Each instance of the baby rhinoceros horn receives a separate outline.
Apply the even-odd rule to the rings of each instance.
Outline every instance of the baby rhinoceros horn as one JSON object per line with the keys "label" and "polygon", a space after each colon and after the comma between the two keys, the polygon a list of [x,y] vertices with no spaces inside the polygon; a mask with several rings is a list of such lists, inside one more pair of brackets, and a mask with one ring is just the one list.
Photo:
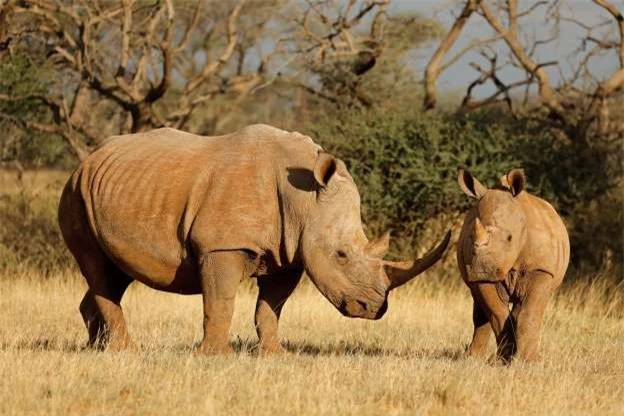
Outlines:
{"label": "baby rhinoceros horn", "polygon": [[451,235],[451,231],[448,231],[443,239],[437,246],[422,257],[413,261],[399,262],[384,261],[384,268],[389,280],[389,291],[406,283],[436,263],[441,258],[449,244]]}

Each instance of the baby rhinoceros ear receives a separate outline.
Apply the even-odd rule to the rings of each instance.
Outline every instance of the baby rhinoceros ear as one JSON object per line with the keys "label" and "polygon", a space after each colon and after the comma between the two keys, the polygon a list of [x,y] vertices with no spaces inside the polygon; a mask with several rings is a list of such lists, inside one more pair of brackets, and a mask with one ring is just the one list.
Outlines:
{"label": "baby rhinoceros ear", "polygon": [[487,187],[481,184],[469,171],[460,168],[458,176],[458,183],[462,191],[469,196],[474,198],[479,199],[483,197],[487,191]]}
{"label": "baby rhinoceros ear", "polygon": [[501,179],[502,184],[510,189],[511,192],[514,197],[521,193],[525,189],[526,181],[525,175],[523,169],[513,169],[505,177]]}

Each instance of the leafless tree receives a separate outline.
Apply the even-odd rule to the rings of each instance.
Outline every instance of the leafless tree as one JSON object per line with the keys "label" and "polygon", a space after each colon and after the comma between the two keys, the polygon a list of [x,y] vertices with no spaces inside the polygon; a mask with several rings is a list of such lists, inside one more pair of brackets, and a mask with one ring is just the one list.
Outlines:
{"label": "leafless tree", "polygon": [[35,102],[47,111],[48,117],[25,118],[10,114],[0,115],[25,131],[60,135],[82,159],[103,139],[113,134],[133,132],[166,126],[207,134],[217,132],[251,100],[277,84],[286,85],[331,102],[347,95],[356,96],[362,103],[371,100],[357,88],[358,78],[373,67],[384,46],[383,25],[389,0],[318,1],[258,0],[195,1],[185,0],[116,0],[105,2],[89,0],[6,0],[0,8],[0,55],[36,50],[52,68],[56,78],[48,90],[20,94],[0,93],[0,103]]}
{"label": "leafless tree", "polygon": [[[469,84],[461,104],[461,110],[470,110],[503,102],[513,114],[529,109],[528,115],[546,122],[568,139],[586,139],[589,134],[597,134],[604,138],[621,137],[624,132],[624,122],[609,113],[609,100],[621,94],[624,83],[624,18],[621,11],[611,2],[604,0],[593,0],[597,11],[602,11],[605,17],[597,23],[589,24],[567,12],[564,3],[558,0],[527,2],[524,8],[520,9],[516,0],[493,1],[481,0],[468,0],[461,3],[461,11],[429,61],[425,73],[425,90],[424,107],[428,109],[437,106],[437,81],[440,75],[469,51],[479,50],[486,64],[470,63],[472,68],[477,71],[478,77]],[[568,61],[571,71],[564,71],[563,67],[565,63],[558,60],[540,61],[536,52],[540,46],[556,41],[560,37],[559,27],[562,22],[574,23],[586,33],[575,52],[575,59]],[[493,37],[471,40],[468,45],[450,57],[446,56],[460,37],[467,22],[476,16],[482,18],[493,30]],[[592,73],[589,62],[610,53],[617,55],[619,63],[616,69],[602,80]],[[544,17],[544,22],[553,28],[553,35],[541,40],[523,29],[523,20],[534,18],[539,13]],[[494,93],[484,98],[478,99],[474,97],[474,88],[490,82],[494,87]],[[525,74],[524,78],[510,81],[504,78],[501,69],[514,66]],[[550,66],[558,68],[561,80],[555,86],[546,69]],[[498,55],[496,46],[502,44],[509,55],[502,57]],[[537,86],[537,103],[532,102],[532,86]],[[521,88],[524,92],[517,101],[515,92]],[[522,102],[523,106],[516,106],[516,101]],[[604,30],[610,26],[613,30]]]}
{"label": "leafless tree", "polygon": [[[62,135],[80,158],[89,153],[90,145],[97,144],[109,134],[132,132],[164,126],[189,129],[189,122],[197,109],[218,96],[229,95],[237,97],[248,95],[253,87],[262,82],[269,56],[259,53],[265,27],[272,17],[270,11],[280,0],[204,2],[161,0],[150,2],[123,0],[107,2],[83,0],[8,0],[1,12],[6,26],[2,25],[4,42],[11,42],[14,49],[36,45],[42,49],[58,76],[50,91],[22,96],[1,94],[0,101],[36,100],[53,115],[48,123],[30,120],[15,120],[28,130]],[[250,54],[255,54],[253,66],[247,60]]]}
{"label": "leafless tree", "polygon": [[288,52],[288,58],[278,70],[274,79],[298,88],[319,99],[334,103],[345,97],[351,98],[363,104],[370,104],[370,100],[358,87],[360,78],[375,66],[377,59],[386,48],[384,32],[384,24],[387,19],[386,9],[391,0],[342,1],[334,0],[307,0],[303,2],[291,2],[283,16],[285,21],[289,22],[283,35],[278,41],[281,49]]}

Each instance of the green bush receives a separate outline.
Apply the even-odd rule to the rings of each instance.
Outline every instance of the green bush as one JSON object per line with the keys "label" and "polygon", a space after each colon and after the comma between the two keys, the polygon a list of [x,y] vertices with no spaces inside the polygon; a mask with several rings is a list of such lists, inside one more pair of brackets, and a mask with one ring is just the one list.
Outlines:
{"label": "green bush", "polygon": [[47,123],[52,122],[50,113],[38,97],[44,94],[51,88],[53,79],[59,76],[47,61],[38,61],[29,55],[16,54],[3,58],[0,62],[0,94],[16,97],[30,97],[32,98],[13,101],[0,101],[0,129],[6,134],[0,135],[0,161],[7,160],[18,160],[24,166],[29,168],[46,167],[67,168],[75,165],[75,158],[63,139],[60,135],[39,133],[32,131],[24,131],[22,127],[16,120]]}
{"label": "green bush", "polygon": [[328,150],[343,159],[357,182],[362,197],[363,211],[366,221],[374,224],[393,228],[398,235],[417,233],[426,220],[440,213],[465,209],[472,202],[458,190],[456,179],[459,167],[469,168],[476,176],[488,180],[522,163],[508,150],[513,140],[528,140],[529,133],[505,124],[488,125],[469,118],[456,119],[444,117],[438,114],[390,108],[378,108],[373,110],[348,110],[335,117],[324,116],[321,120],[308,128],[308,133],[318,141]]}

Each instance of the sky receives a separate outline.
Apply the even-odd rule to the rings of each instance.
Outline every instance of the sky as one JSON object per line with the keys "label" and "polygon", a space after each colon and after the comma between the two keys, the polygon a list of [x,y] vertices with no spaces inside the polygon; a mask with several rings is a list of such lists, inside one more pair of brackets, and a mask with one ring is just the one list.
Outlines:
{"label": "sky", "polygon": [[[556,41],[538,48],[536,53],[538,62],[558,61],[564,74],[569,74],[571,66],[583,55],[577,51],[582,42],[585,31],[572,23],[562,22],[560,29],[561,34]],[[428,17],[436,17],[446,29],[450,28],[454,20],[452,12],[459,13],[461,6],[454,5],[458,1],[446,0],[392,0],[390,11],[401,12],[416,12]],[[473,60],[485,67],[486,61],[475,51],[466,55],[441,75],[438,84],[439,91],[463,93],[467,85],[477,77],[478,73],[468,65]],[[617,39],[617,28],[612,17],[601,8],[589,0],[562,0],[563,15],[576,17],[586,23],[595,24],[604,19],[610,19],[610,24],[605,27],[612,31],[613,39]],[[480,15],[473,14],[464,28],[462,35],[446,57],[450,57],[467,45],[473,39],[490,37],[494,32]],[[554,23],[545,19],[544,7],[527,19],[524,27],[528,35],[534,33],[538,39],[545,39],[551,36]],[[599,78],[604,78],[618,67],[618,60],[615,51],[590,61],[592,72]],[[439,41],[433,41],[423,47],[416,49],[410,53],[409,62],[421,75],[429,59],[437,48]],[[524,73],[511,69],[500,73],[501,77],[508,81],[523,79]],[[557,66],[546,67],[554,84],[561,81],[560,71]],[[476,97],[483,97],[493,91],[492,87],[486,86],[477,91]],[[536,1],[522,0],[518,2],[520,12]],[[611,0],[620,10],[624,10],[624,0]],[[508,56],[503,47],[495,47],[500,57]],[[596,35],[604,33],[603,29],[595,31]]]}

